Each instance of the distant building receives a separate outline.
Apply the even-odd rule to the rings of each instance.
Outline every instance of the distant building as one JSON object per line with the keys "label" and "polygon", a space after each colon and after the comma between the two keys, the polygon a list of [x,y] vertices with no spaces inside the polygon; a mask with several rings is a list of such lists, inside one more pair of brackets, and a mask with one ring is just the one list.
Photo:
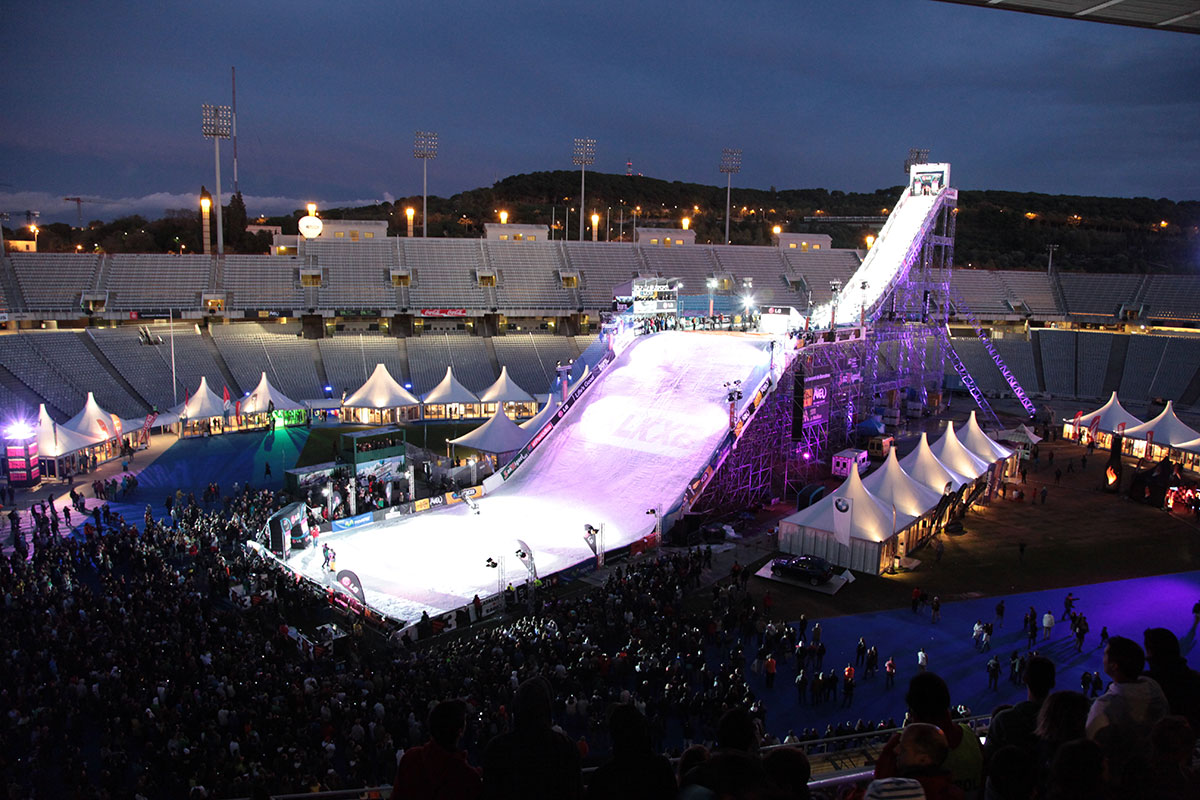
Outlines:
{"label": "distant building", "polygon": [[5,249],[10,252],[33,253],[37,253],[37,243],[33,240],[23,240],[19,239],[15,240],[5,238],[4,243]]}
{"label": "distant building", "polygon": [[639,227],[634,229],[634,242],[644,245],[669,247],[676,246],[694,245],[696,236],[695,231],[681,228],[647,228]]}
{"label": "distant building", "polygon": [[491,241],[547,241],[549,237],[549,227],[544,225],[484,223],[485,239]]}
{"label": "distant building", "polygon": [[[334,241],[352,243],[384,240],[387,236],[387,220],[332,220],[321,218],[323,225],[320,234],[315,238],[323,242]],[[247,225],[247,230],[261,229],[273,231],[273,238],[271,251],[273,255],[296,255],[300,237],[296,235],[283,235],[280,228],[276,226]]]}
{"label": "distant building", "polygon": [[780,249],[790,249],[803,251],[818,250],[827,251],[832,249],[832,240],[830,236],[825,234],[799,233],[782,233],[777,236]]}

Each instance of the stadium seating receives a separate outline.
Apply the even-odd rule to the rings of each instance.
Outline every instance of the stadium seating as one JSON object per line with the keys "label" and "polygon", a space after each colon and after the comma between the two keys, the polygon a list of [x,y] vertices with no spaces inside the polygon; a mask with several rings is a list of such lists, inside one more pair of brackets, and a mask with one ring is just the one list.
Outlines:
{"label": "stadium seating", "polygon": [[402,240],[402,253],[404,264],[410,271],[410,300],[414,307],[488,309],[487,293],[478,285],[477,271],[484,266],[482,259],[482,246],[480,240],[430,240],[413,238]]}
{"label": "stadium seating", "polygon": [[1159,336],[1133,335],[1130,340],[1119,391],[1119,395],[1123,399],[1134,401],[1143,401],[1151,397],[1150,388],[1159,370],[1167,339]]}
{"label": "stadium seating", "polygon": [[265,326],[257,323],[214,326],[213,337],[221,354],[243,393],[254,389],[265,370],[270,382],[285,395],[297,401],[324,397],[323,385],[316,368],[318,353],[315,341],[300,338],[300,326],[290,323]]}
{"label": "stadium seating", "polygon": [[[781,251],[789,268],[791,277],[803,277],[812,293],[812,301],[815,306],[828,302],[832,296],[830,282],[836,280],[844,286],[861,262],[854,251],[829,251],[825,252],[789,250]],[[797,297],[797,302],[808,299]]]}
{"label": "stadium seating", "polygon": [[300,258],[281,256],[272,257],[228,255],[225,262],[223,286],[226,293],[226,306],[231,309],[292,309],[304,305],[303,292],[299,285]]}
{"label": "stadium seating", "polygon": [[391,270],[400,266],[399,239],[354,242],[315,241],[306,244],[306,256],[315,257],[317,266],[322,269],[322,284],[318,292],[319,302],[322,308],[393,309],[396,305],[396,292],[391,283]]}
{"label": "stadium seating", "polygon": [[1059,279],[1066,298],[1068,312],[1072,315],[1087,315],[1097,317],[1097,321],[1111,321],[1116,319],[1118,311],[1123,304],[1133,304],[1142,277],[1137,275],[1102,275],[1071,273],[1059,274]]}
{"label": "stadium seating", "polygon": [[957,269],[952,272],[951,284],[974,314],[979,318],[986,319],[1009,316],[1015,313],[1006,303],[1006,290],[997,277],[995,271]]}
{"label": "stadium seating", "polygon": [[1189,321],[1200,320],[1200,277],[1189,275],[1156,275],[1150,277],[1144,296],[1144,303],[1147,308],[1146,315],[1150,320],[1177,321]]}
{"label": "stadium seating", "polygon": [[[171,380],[170,347],[166,326],[162,326],[162,330],[154,328],[155,336],[162,336],[164,342],[160,345],[148,345],[143,342],[136,327],[101,328],[88,329],[88,333],[113,366],[147,403],[163,411],[182,401],[187,388],[181,380],[176,388],[177,394],[172,392]],[[194,335],[194,331],[189,327],[186,334],[179,335]],[[177,351],[177,368],[179,356]]]}
{"label": "stadium seating", "polygon": [[90,255],[36,253],[24,254],[13,253],[8,256],[8,262],[12,265],[17,284],[28,308],[33,311],[53,312],[58,311],[79,311],[81,293],[93,290],[101,257]]}
{"label": "stadium seating", "polygon": [[1162,361],[1150,386],[1150,396],[1171,399],[1180,398],[1200,364],[1200,338],[1166,337],[1166,343],[1164,347]]}
{"label": "stadium seating", "polygon": [[1076,390],[1079,397],[1104,398],[1103,384],[1110,356],[1113,336],[1109,334],[1083,331],[1077,332]]}
{"label": "stadium seating", "polygon": [[103,277],[101,289],[108,291],[108,308],[116,311],[157,310],[173,308],[192,309],[201,307],[201,294],[209,289],[209,274],[212,267],[212,258],[201,255],[140,254],[118,254],[110,257],[111,262]]}
{"label": "stadium seating", "polygon": [[1038,338],[1041,344],[1041,354],[1045,384],[1045,391],[1057,396],[1074,396],[1076,392],[1076,335],[1074,331],[1042,330]]}
{"label": "stadium seating", "polygon": [[0,336],[0,364],[18,379],[65,415],[62,419],[66,419],[78,412],[83,407],[86,397],[63,373],[47,362],[40,352],[34,348],[30,340],[34,334]]}
{"label": "stadium seating", "polygon": [[586,309],[610,309],[613,298],[613,289],[646,269],[639,260],[637,247],[630,244],[613,244],[578,242],[563,242],[562,246],[568,268],[578,271],[581,281],[581,297]]}
{"label": "stadium seating", "polygon": [[500,307],[510,309],[575,310],[571,291],[563,288],[557,273],[564,266],[561,260],[561,249],[558,244],[534,242],[506,242],[493,241],[485,243],[489,263],[497,270],[497,297]]}
{"label": "stadium seating", "polygon": [[[146,414],[147,408],[141,401],[131,396],[87,348],[81,334],[76,332],[43,332],[27,336],[29,344],[49,364],[68,379],[75,388],[84,394],[90,390],[102,408],[123,418],[128,418]],[[68,409],[72,414],[80,409]]]}
{"label": "stadium seating", "polygon": [[1015,305],[1022,303],[1035,315],[1043,318],[1060,316],[1062,312],[1059,308],[1052,285],[1046,273],[1027,271],[996,271],[995,275],[1005,290],[1007,298]]}
{"label": "stadium seating", "polygon": [[510,377],[526,391],[532,394],[541,394],[547,392],[557,378],[555,368],[559,362],[566,364],[576,356],[570,342],[564,337],[526,333],[514,333],[493,339],[498,362],[503,367],[507,367]]}

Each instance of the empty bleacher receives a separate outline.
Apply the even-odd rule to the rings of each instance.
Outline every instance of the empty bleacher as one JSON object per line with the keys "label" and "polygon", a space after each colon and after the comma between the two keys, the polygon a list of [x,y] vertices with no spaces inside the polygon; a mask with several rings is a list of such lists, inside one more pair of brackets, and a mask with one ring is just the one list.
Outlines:
{"label": "empty bleacher", "polygon": [[1177,399],[1182,395],[1200,364],[1200,338],[1167,337],[1163,352],[1162,362],[1150,387],[1150,396],[1168,399]]}
{"label": "empty bleacher", "polygon": [[994,271],[955,269],[951,275],[951,284],[974,314],[980,318],[987,319],[1011,315],[1015,313],[1006,303],[1006,290]]}
{"label": "empty bleacher", "polygon": [[0,336],[0,363],[19,380],[65,415],[63,419],[70,418],[82,408],[86,397],[67,377],[46,361],[40,352],[33,347],[30,341],[32,334]]}
{"label": "empty bleacher", "polygon": [[[994,395],[1009,391],[1009,387],[988,353],[982,341],[974,337],[957,337],[952,340],[953,347],[970,373],[976,384],[985,394]],[[947,366],[947,372],[951,369]]]}
{"label": "empty bleacher", "polygon": [[478,285],[477,270],[483,267],[481,240],[430,240],[413,238],[402,240],[403,259],[410,272],[409,298],[414,307],[488,309],[487,293]]}
{"label": "empty bleacher", "polygon": [[1061,316],[1062,312],[1059,308],[1052,285],[1046,273],[1027,271],[996,271],[996,276],[1001,284],[1005,288],[1008,299],[1015,304],[1023,303],[1032,314],[1045,318]]}
{"label": "empty bleacher", "polygon": [[1119,397],[1133,401],[1143,401],[1149,398],[1151,385],[1158,373],[1167,341],[1166,337],[1143,335],[1131,335],[1119,391]]}
{"label": "empty bleacher", "polygon": [[1077,395],[1081,397],[1104,398],[1103,384],[1110,356],[1113,334],[1079,331],[1077,335],[1076,387]]}
{"label": "empty bleacher", "polygon": [[629,281],[643,269],[638,259],[638,251],[636,245],[578,242],[560,243],[566,256],[568,267],[575,270],[580,274],[581,290],[580,294],[585,307],[593,309],[609,309],[613,299],[613,289],[619,285]]}
{"label": "empty bleacher", "polygon": [[1058,276],[1066,298],[1067,310],[1071,315],[1085,315],[1096,318],[1095,322],[1116,320],[1120,307],[1124,304],[1132,304],[1143,276],[1135,275],[1104,275],[1069,273],[1063,273]]}
{"label": "empty bleacher", "polygon": [[[149,345],[142,343],[137,327],[89,328],[88,333],[112,365],[145,401],[161,410],[165,410],[182,401],[186,388],[182,380],[177,387],[178,394],[172,393],[169,336],[163,335],[164,341],[162,345]],[[194,336],[194,332],[189,328],[186,334]]]}
{"label": "empty bleacher", "polygon": [[1150,277],[1143,299],[1146,309],[1146,316],[1152,320],[1175,321],[1191,321],[1200,320],[1200,277],[1179,275],[1156,275]]}
{"label": "empty bleacher", "polygon": [[1076,396],[1076,335],[1074,331],[1056,330],[1042,330],[1036,338],[1040,341],[1045,391],[1055,396]]}
{"label": "empty bleacher", "polygon": [[831,282],[835,280],[845,284],[861,263],[856,251],[804,251],[787,249],[781,251],[790,271],[790,277],[803,277],[812,293],[812,304],[818,305],[828,302],[832,299]]}
{"label": "empty bleacher", "polygon": [[388,309],[395,308],[396,300],[395,288],[391,285],[391,270],[400,266],[397,240],[388,240],[351,242],[315,240],[306,244],[306,255],[316,258],[316,263],[322,270],[322,284],[318,293],[320,305],[326,308],[369,308]]}
{"label": "empty bleacher", "polygon": [[501,307],[512,309],[545,310],[573,310],[572,291],[563,288],[557,271],[565,266],[561,260],[562,249],[557,243],[485,241],[489,263],[497,270],[497,298]]}
{"label": "empty bleacher", "polygon": [[269,381],[285,395],[297,401],[324,397],[323,385],[316,368],[318,353],[315,341],[301,338],[299,325],[285,324],[261,325],[257,323],[213,326],[213,338],[231,373],[244,392],[251,391],[259,382],[262,372],[266,372]]}
{"label": "empty bleacher", "polygon": [[30,346],[82,393],[93,392],[95,399],[103,409],[125,419],[146,413],[147,408],[140,400],[133,397],[126,390],[96,358],[80,337],[86,334],[71,332],[45,332],[27,335]]}
{"label": "empty bleacher", "polygon": [[228,255],[225,260],[223,287],[226,294],[227,307],[233,309],[279,309],[286,310],[301,307],[304,303],[303,292],[298,283],[300,259],[296,257],[278,256],[266,258],[261,256]]}
{"label": "empty bleacher", "polygon": [[7,259],[12,266],[18,287],[31,311],[57,312],[66,311],[79,312],[81,293],[93,291],[101,256],[92,255],[34,253],[11,253]]}
{"label": "empty bleacher", "polygon": [[102,289],[108,291],[108,308],[117,311],[200,307],[202,293],[208,291],[209,273],[212,266],[211,257],[202,255],[141,254],[118,254],[111,256],[111,266],[106,272]]}
{"label": "empty bleacher", "polygon": [[743,278],[750,278],[753,296],[759,304],[775,303],[796,306],[802,310],[808,301],[790,288],[786,277],[789,269],[778,248],[726,246],[711,247],[721,270],[735,276],[740,283]]}
{"label": "empty bleacher", "polygon": [[555,369],[558,362],[565,364],[574,359],[573,349],[567,338],[550,335],[526,333],[515,333],[493,339],[498,362],[503,367],[507,367],[510,377],[520,386],[531,394],[544,394],[549,390],[557,377]]}

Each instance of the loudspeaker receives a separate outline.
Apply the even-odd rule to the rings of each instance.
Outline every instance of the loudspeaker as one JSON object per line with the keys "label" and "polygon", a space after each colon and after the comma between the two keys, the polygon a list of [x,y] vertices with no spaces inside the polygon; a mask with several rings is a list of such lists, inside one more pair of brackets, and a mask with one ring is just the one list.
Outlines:
{"label": "loudspeaker", "polygon": [[805,377],[803,366],[797,363],[794,373],[791,436],[793,442],[802,439],[804,416],[804,399]]}

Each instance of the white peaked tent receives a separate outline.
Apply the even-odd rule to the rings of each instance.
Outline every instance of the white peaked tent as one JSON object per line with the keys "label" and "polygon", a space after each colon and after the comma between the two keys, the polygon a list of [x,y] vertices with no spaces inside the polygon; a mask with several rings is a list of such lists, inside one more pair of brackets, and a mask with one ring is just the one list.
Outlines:
{"label": "white peaked tent", "polygon": [[63,423],[63,427],[69,428],[80,434],[92,443],[98,443],[122,436],[121,421],[116,416],[103,410],[94,398],[93,393],[89,391],[83,409],[68,421]]}
{"label": "white peaked tent", "polygon": [[1001,441],[1024,445],[1029,445],[1036,444],[1042,441],[1042,437],[1038,436],[1034,431],[1024,424],[1019,424],[1015,428],[1002,431],[998,436]]}
{"label": "white peaked tent", "polygon": [[[911,523],[914,519],[897,511],[894,523],[891,505],[886,506],[865,488],[854,465],[846,479],[840,487],[814,504],[782,520],[779,529],[779,545],[781,550],[794,554],[808,554],[823,557],[832,564],[878,575],[884,566],[885,543],[899,530]],[[848,531],[848,544],[839,540],[839,532],[843,541]]]}
{"label": "white peaked tent", "polygon": [[97,442],[76,431],[54,422],[46,410],[45,405],[41,404],[39,409],[38,432],[38,454],[40,458],[47,458],[54,459],[83,449]]}
{"label": "white peaked tent", "polygon": [[1168,401],[1165,408],[1158,416],[1151,420],[1136,426],[1126,428],[1124,432],[1125,439],[1135,439],[1146,440],[1152,432],[1153,444],[1166,447],[1177,447],[1200,437],[1200,432],[1191,428],[1178,419],[1173,410],[1173,401]]}
{"label": "white peaked tent", "polygon": [[887,506],[895,506],[898,513],[897,525],[901,514],[917,519],[938,506],[942,496],[941,492],[937,492],[908,475],[897,460],[895,448],[892,448],[882,466],[863,479],[862,483],[869,492]]}
{"label": "white peaked tent", "polygon": [[[1087,429],[1098,417],[1097,430],[1109,433],[1115,432],[1123,422],[1126,427],[1126,433],[1131,428],[1141,425],[1142,421],[1124,409],[1114,391],[1107,403],[1093,411],[1083,413],[1080,419],[1080,426]],[[1072,423],[1074,419],[1063,419],[1067,423]]]}
{"label": "white peaked tent", "polygon": [[202,377],[201,382],[197,390],[189,396],[186,402],[171,410],[179,414],[180,420],[191,421],[200,420],[223,416],[225,412],[223,399],[208,387],[206,378]]}
{"label": "white peaked tent", "polygon": [[470,447],[482,452],[494,454],[513,452],[522,448],[530,438],[530,432],[522,429],[505,414],[502,408],[498,408],[489,420],[465,435],[449,440],[450,444]]}
{"label": "white peaked tent", "polygon": [[960,441],[968,450],[984,461],[990,463],[1000,460],[1007,459],[1013,455],[1013,450],[1000,445],[981,429],[976,418],[976,412],[972,410],[962,435]]}
{"label": "white peaked tent", "polygon": [[453,375],[453,368],[448,366],[444,377],[441,382],[426,394],[423,400],[424,405],[447,405],[452,404],[475,405],[480,402],[479,398],[459,382]]}
{"label": "white peaked tent", "polygon": [[306,407],[290,399],[272,385],[263,371],[259,382],[255,389],[246,397],[241,402],[240,410],[242,414],[252,414],[267,413],[269,408],[280,411],[291,410],[301,410]]}
{"label": "white peaked tent", "polygon": [[500,375],[494,383],[479,395],[479,401],[485,403],[521,403],[536,404],[535,398],[519,386],[508,375],[506,366],[503,366]]}
{"label": "white peaked tent", "polygon": [[985,461],[968,450],[961,442],[955,433],[953,423],[948,421],[946,431],[939,440],[930,447],[933,454],[948,468],[973,480],[986,473],[990,465],[990,461]]}
{"label": "white peaked tent", "polygon": [[928,443],[926,433],[922,432],[917,448],[899,462],[908,475],[939,494],[946,493],[946,485],[950,484],[950,491],[955,491],[972,482],[972,478],[960,474],[949,468],[934,455]]}
{"label": "white peaked tent", "polygon": [[528,420],[520,424],[520,428],[529,432],[534,432],[540,430],[559,407],[561,404],[560,399],[555,394],[551,393],[548,397],[547,401],[536,415]]}
{"label": "white peaked tent", "polygon": [[342,406],[348,408],[363,408],[380,410],[419,405],[420,401],[396,381],[390,374],[384,365],[380,363],[361,387],[343,401]]}

